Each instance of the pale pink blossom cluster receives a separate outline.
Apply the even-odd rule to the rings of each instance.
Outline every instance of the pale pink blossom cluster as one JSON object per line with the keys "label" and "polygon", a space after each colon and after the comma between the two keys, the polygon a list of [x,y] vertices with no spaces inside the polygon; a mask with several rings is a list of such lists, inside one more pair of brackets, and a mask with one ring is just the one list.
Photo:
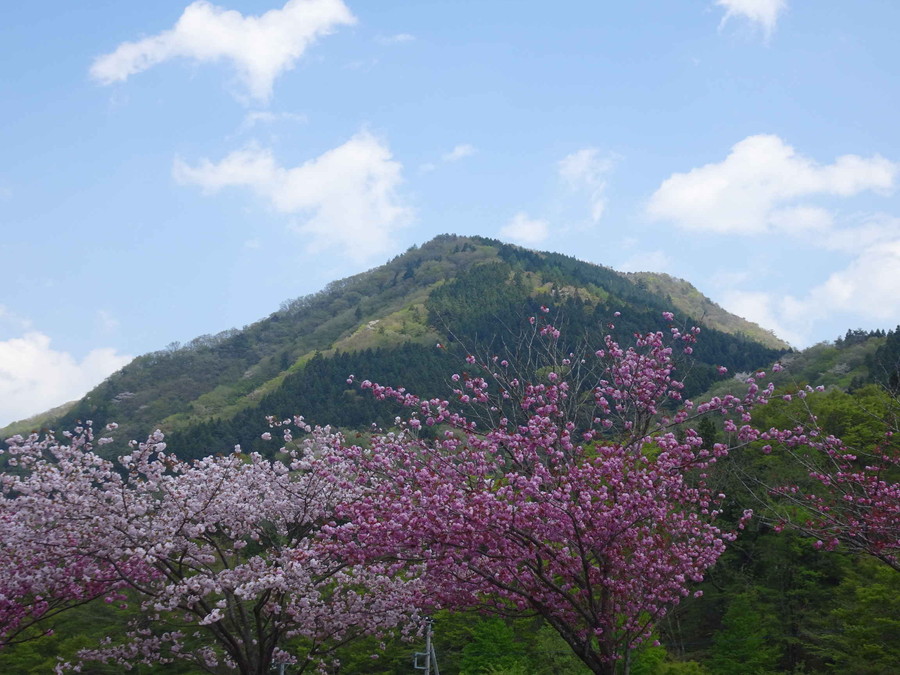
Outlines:
{"label": "pale pink blossom cluster", "polygon": [[316,429],[305,442],[286,449],[287,461],[270,461],[257,454],[231,454],[187,463],[168,453],[159,431],[113,463],[94,454],[89,426],[60,441],[53,436],[9,439],[9,459],[18,472],[2,474],[0,508],[0,644],[11,642],[35,621],[100,595],[117,603],[128,597],[140,603],[144,622],[151,621],[153,629],[136,627],[122,638],[81,653],[82,659],[127,664],[190,660],[206,668],[221,663],[242,673],[266,673],[281,643],[302,636],[307,651],[295,657],[301,662],[314,661],[353,636],[386,632],[414,618],[418,581],[408,581],[393,563],[350,564],[319,538],[320,529],[334,520],[337,508],[363,496],[357,469],[342,459],[342,439],[327,429]]}

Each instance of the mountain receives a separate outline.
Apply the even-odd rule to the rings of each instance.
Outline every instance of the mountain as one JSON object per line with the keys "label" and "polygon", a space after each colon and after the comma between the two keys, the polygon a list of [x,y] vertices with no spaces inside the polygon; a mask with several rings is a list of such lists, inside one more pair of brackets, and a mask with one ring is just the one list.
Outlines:
{"label": "mountain", "polygon": [[[199,337],[186,344],[140,356],[72,405],[5,428],[2,437],[30,430],[34,422],[66,429],[87,418],[97,426],[116,420],[121,426],[119,438],[140,438],[161,427],[181,454],[198,455],[230,447],[229,443],[253,444],[265,426],[265,415],[304,414],[310,422],[355,428],[392,419],[392,409],[346,386],[349,373],[387,383],[404,384],[422,395],[445,394],[447,373],[456,365],[452,352],[515,337],[526,318],[547,304],[568,336],[598,335],[616,310],[622,314],[616,321],[620,336],[662,326],[661,311],[676,310],[679,323],[705,327],[687,383],[693,393],[704,391],[715,379],[715,365],[724,365],[734,372],[765,366],[789,347],[756,325],[727,313],[686,282],[664,275],[621,273],[559,254],[533,251],[486,238],[443,235],[372,270],[330,284],[321,292],[284,303],[277,312],[244,328]],[[450,347],[444,350],[434,348],[438,341]]]}
{"label": "mountain", "polygon": [[653,294],[664,297],[673,309],[683,314],[699,318],[707,326],[729,334],[742,335],[774,349],[784,350],[789,346],[771,331],[762,328],[756,324],[728,312],[705,296],[687,281],[663,273],[641,272],[625,273],[626,277],[641,285]]}

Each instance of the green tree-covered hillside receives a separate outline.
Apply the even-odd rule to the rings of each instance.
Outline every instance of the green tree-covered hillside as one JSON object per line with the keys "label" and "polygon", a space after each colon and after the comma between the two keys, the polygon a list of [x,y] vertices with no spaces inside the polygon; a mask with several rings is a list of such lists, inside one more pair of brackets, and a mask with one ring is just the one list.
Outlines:
{"label": "green tree-covered hillside", "polygon": [[513,341],[526,317],[548,305],[568,336],[597,335],[618,311],[617,328],[621,337],[652,326],[663,328],[660,312],[675,309],[680,325],[698,324],[706,328],[687,382],[692,393],[703,391],[715,380],[715,366],[723,365],[736,372],[767,365],[787,347],[738,319],[717,308],[684,281],[660,288],[640,276],[625,275],[560,254],[532,251],[485,238],[443,235],[365,273],[331,283],[319,293],[283,303],[279,311],[249,326],[202,337],[139,357],[69,407],[6,428],[5,435],[48,426],[71,427],[79,420],[92,419],[96,425],[116,420],[122,427],[120,438],[140,439],[158,427],[181,441],[181,451],[196,456],[219,450],[236,438],[247,443],[264,424],[265,415],[303,414],[312,421],[353,428],[389,418],[344,390],[347,374],[415,384],[420,394],[437,394],[443,384],[443,362],[434,345],[439,342],[453,350]]}

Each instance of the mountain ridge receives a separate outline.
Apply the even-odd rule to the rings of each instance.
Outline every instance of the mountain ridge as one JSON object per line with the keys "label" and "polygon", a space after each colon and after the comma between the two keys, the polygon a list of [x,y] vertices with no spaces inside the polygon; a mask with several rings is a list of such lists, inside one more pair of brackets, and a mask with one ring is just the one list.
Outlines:
{"label": "mountain ridge", "polygon": [[[122,424],[130,437],[137,438],[157,427],[171,433],[234,417],[257,406],[297,378],[314,358],[334,358],[336,354],[378,352],[379,359],[390,359],[389,351],[409,344],[424,347],[449,339],[453,331],[470,340],[495,333],[500,317],[511,327],[523,318],[523,312],[545,303],[558,306],[562,314],[584,331],[593,330],[614,310],[626,313],[626,327],[649,329],[662,310],[676,309],[684,320],[698,321],[720,345],[721,359],[739,359],[746,350],[770,357],[788,346],[784,343],[760,341],[764,330],[725,312],[685,281],[646,273],[628,275],[561,254],[531,250],[484,237],[447,234],[415,247],[373,269],[330,283],[320,292],[283,302],[279,310],[243,328],[198,337],[186,344],[139,356],[61,414],[45,413],[5,427],[4,435],[24,432],[30,420],[65,428],[79,420],[92,419],[98,424],[114,420]],[[695,306],[705,316],[689,316]],[[713,326],[709,315],[719,317]]]}

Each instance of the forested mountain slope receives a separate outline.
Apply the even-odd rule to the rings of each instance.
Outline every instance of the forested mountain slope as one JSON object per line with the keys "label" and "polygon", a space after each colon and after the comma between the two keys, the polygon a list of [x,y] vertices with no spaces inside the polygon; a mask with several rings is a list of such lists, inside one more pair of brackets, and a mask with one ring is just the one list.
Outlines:
{"label": "forested mountain slope", "polygon": [[[705,390],[714,379],[717,364],[739,372],[768,364],[788,347],[765,331],[718,308],[685,281],[649,275],[627,275],[556,253],[536,252],[485,238],[443,235],[365,273],[331,283],[319,293],[283,303],[279,311],[253,324],[141,356],[102,383],[61,415],[45,414],[36,419],[40,424],[68,428],[78,420],[92,419],[95,425],[117,420],[124,429],[119,438],[141,438],[157,427],[180,441],[179,451],[191,455],[207,454],[234,442],[250,442],[264,424],[265,415],[303,414],[313,422],[354,428],[390,418],[390,412],[346,390],[347,374],[399,383],[413,383],[421,394],[443,393],[447,358],[434,344],[473,346],[514,339],[526,317],[547,305],[571,337],[597,335],[616,312],[622,312],[616,323],[620,336],[661,324],[660,312],[675,309],[679,323],[705,326],[688,383],[693,393]],[[28,431],[33,422],[8,426],[4,433]]]}

